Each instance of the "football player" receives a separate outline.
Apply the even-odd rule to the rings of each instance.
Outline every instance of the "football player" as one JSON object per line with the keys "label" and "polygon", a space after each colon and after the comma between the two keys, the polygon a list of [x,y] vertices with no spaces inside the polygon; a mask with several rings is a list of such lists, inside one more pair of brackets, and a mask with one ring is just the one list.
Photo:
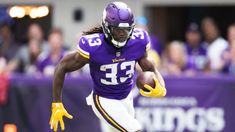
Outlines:
{"label": "football player", "polygon": [[124,2],[112,2],[107,5],[103,12],[102,26],[96,27],[84,33],[77,46],[78,52],[66,55],[57,66],[54,76],[53,87],[53,93],[52,112],[50,121],[51,129],[57,132],[58,123],[60,123],[61,129],[64,130],[63,116],[72,119],[72,117],[65,109],[62,102],[62,90],[65,77],[65,73],[81,69],[84,65],[89,63],[90,72],[94,85],[92,92],[87,98],[88,105],[91,105],[93,110],[98,117],[109,124],[114,131],[129,132],[141,132],[141,126],[138,121],[134,117],[134,111],[132,95],[131,91],[135,84],[133,82],[133,77],[135,73],[135,66],[137,62],[143,71],[151,71],[155,73],[154,79],[157,85],[153,88],[148,85],[143,86],[149,90],[148,92],[140,90],[141,95],[149,97],[161,97],[166,95],[165,82],[151,61],[148,60],[146,50],[148,50],[150,45],[148,34],[143,30],[134,28],[134,17],[130,8]]}

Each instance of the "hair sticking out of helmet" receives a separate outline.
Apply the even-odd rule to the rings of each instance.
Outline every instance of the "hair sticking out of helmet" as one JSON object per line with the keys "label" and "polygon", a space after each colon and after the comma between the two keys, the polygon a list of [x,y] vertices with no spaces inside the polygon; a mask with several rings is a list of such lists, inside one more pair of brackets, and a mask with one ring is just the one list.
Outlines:
{"label": "hair sticking out of helmet", "polygon": [[103,18],[102,22],[103,32],[105,33],[105,37],[116,47],[119,48],[124,47],[132,33],[134,26],[134,18],[133,14],[131,10],[125,3],[121,2],[111,2],[113,3],[109,3],[105,8],[103,12]]}

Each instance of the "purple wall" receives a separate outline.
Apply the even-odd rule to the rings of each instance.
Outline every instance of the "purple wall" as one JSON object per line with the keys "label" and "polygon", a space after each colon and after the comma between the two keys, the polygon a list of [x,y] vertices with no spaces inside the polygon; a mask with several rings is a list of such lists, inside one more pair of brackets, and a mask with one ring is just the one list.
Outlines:
{"label": "purple wall", "polygon": [[[160,131],[222,131],[229,132],[235,131],[234,121],[235,115],[232,111],[235,111],[235,77],[219,76],[177,77],[171,77],[167,76],[165,78],[168,91],[167,96],[161,99],[153,98],[147,98],[140,96],[136,90],[134,92],[134,101],[136,109],[136,117],[143,126],[143,131],[151,132]],[[0,106],[0,130],[1,132],[5,123],[13,123],[17,125],[19,132],[49,132],[49,126],[50,110],[52,98],[52,78],[38,78],[15,75],[11,77],[7,104]],[[77,132],[101,132],[98,119],[94,114],[89,106],[86,105],[85,97],[89,95],[92,87],[91,79],[85,75],[77,78],[66,78],[63,94],[63,102],[68,112],[74,116],[74,120],[64,119],[65,123],[66,131]]]}

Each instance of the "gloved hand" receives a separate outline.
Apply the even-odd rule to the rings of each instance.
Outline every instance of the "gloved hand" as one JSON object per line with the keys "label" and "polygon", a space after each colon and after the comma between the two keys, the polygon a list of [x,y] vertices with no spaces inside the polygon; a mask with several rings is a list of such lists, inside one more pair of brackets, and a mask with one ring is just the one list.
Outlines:
{"label": "gloved hand", "polygon": [[49,124],[50,124],[50,128],[53,129],[55,130],[53,131],[57,131],[58,126],[58,122],[60,122],[61,129],[63,130],[65,129],[63,120],[63,116],[65,116],[70,119],[74,118],[69,114],[68,113],[61,102],[58,102],[54,103],[56,102],[52,103],[52,112]]}
{"label": "gloved hand", "polygon": [[161,86],[157,79],[154,77],[155,84],[155,88],[153,88],[150,86],[146,84],[145,83],[144,88],[145,88],[150,91],[144,91],[143,89],[139,89],[141,90],[139,91],[142,96],[151,97],[161,97],[165,96],[167,92],[165,88]]}

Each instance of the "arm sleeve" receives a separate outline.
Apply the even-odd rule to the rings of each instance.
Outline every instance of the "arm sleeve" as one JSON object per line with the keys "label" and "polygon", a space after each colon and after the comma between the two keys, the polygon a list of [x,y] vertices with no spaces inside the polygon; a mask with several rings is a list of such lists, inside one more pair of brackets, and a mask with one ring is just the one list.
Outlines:
{"label": "arm sleeve", "polygon": [[89,48],[90,50],[89,45],[86,39],[84,38],[86,37],[82,37],[77,45],[77,49],[79,54],[88,59],[90,58],[90,51]]}

